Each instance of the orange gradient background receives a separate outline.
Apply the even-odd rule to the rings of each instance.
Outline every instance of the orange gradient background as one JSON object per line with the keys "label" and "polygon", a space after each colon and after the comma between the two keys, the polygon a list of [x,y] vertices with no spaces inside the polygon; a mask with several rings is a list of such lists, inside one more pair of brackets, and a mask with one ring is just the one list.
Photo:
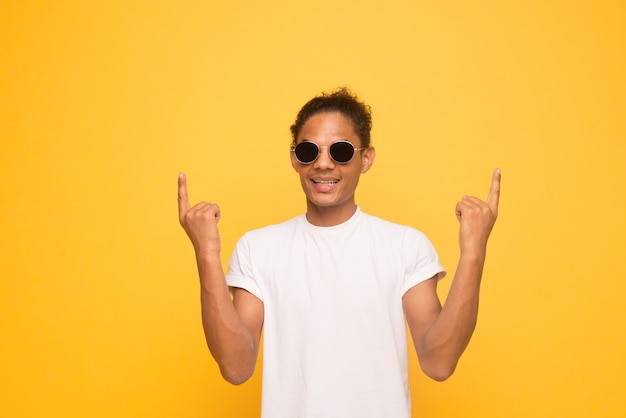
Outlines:
{"label": "orange gradient background", "polygon": [[[453,272],[458,254],[455,205],[464,193],[486,197],[493,167],[503,168],[501,214],[490,242],[477,331],[454,376],[442,384],[424,378],[411,351],[411,383],[415,417],[626,417],[626,276],[624,272],[626,222],[626,3],[617,0],[444,2],[374,1],[261,2],[6,0],[0,4],[0,336],[0,417],[258,417],[261,367],[251,381],[236,388],[222,381],[205,345],[200,322],[198,285],[192,248],[177,221],[176,178],[180,170],[188,174],[191,201],[208,200],[221,204],[224,264],[243,232],[301,214],[306,204],[289,161],[289,128],[301,104],[319,92],[347,85],[373,107],[377,159],[372,170],[362,178],[357,200],[365,212],[419,228],[432,239],[445,266]],[[447,294],[448,278],[440,288],[441,298]]]}

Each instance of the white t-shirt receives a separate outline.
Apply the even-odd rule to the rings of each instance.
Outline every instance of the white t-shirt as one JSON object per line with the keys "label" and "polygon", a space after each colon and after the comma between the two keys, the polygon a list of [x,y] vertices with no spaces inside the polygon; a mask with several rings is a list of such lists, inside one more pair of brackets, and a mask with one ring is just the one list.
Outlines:
{"label": "white t-shirt", "polygon": [[331,227],[318,227],[309,223],[303,215],[283,223],[248,232],[240,239],[230,260],[227,281],[229,286],[244,288],[264,302],[262,418],[410,418],[411,412],[408,378],[408,353],[406,328],[401,296],[413,286],[436,275],[441,278],[445,274],[435,250],[425,235],[413,228],[394,224],[363,213],[358,209],[346,223]]}

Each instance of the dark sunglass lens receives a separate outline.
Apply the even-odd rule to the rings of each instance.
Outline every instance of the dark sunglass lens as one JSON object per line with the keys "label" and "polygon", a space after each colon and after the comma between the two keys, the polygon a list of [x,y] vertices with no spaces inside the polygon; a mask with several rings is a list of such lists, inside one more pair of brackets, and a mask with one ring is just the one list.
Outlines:
{"label": "dark sunglass lens", "polygon": [[353,145],[347,142],[337,142],[332,144],[329,151],[331,156],[336,162],[341,163],[346,163],[350,161],[354,153],[354,149]]}
{"label": "dark sunglass lens", "polygon": [[296,146],[294,150],[297,159],[302,163],[310,163],[314,161],[317,157],[319,152],[318,148],[316,144],[311,142],[302,142]]}

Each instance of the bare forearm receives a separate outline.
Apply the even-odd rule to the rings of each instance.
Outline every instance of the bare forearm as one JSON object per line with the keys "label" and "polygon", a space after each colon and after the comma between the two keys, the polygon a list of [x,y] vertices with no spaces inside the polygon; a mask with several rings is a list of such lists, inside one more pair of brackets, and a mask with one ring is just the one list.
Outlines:
{"label": "bare forearm", "polygon": [[[179,221],[191,241],[195,250],[201,288],[202,321],[207,344],[225,379],[234,384],[242,383],[250,377],[254,369],[262,319],[257,321],[259,330],[254,339],[250,330],[244,323],[231,298],[220,259],[221,241],[217,225],[221,216],[220,209],[216,203],[200,202],[192,207],[188,196],[186,176],[181,172],[178,177],[178,199]],[[262,318],[262,310],[256,316]]]}
{"label": "bare forearm", "polygon": [[478,255],[466,255],[462,254],[444,306],[432,326],[424,336],[421,357],[422,368],[431,370],[434,378],[438,380],[444,380],[453,373],[458,361],[469,342],[476,326],[478,312],[480,284],[485,257],[484,254]]}
{"label": "bare forearm", "polygon": [[[453,373],[460,357],[467,346],[476,326],[478,311],[480,286],[485,259],[488,239],[498,215],[501,172],[498,168],[493,172],[492,181],[488,196],[485,202],[473,196],[463,196],[456,206],[456,217],[460,224],[459,235],[459,243],[461,257],[445,303],[442,308],[436,295],[436,285],[425,285],[412,291],[407,292],[405,310],[421,365],[425,373],[437,380],[444,380]],[[415,301],[421,302],[422,307],[414,305]]]}
{"label": "bare forearm", "polygon": [[244,383],[252,374],[255,366],[258,348],[256,347],[250,331],[246,328],[234,306],[224,275],[219,255],[197,255],[197,259],[201,288],[202,321],[206,340],[210,351],[217,363],[224,378],[231,383],[236,384]]}

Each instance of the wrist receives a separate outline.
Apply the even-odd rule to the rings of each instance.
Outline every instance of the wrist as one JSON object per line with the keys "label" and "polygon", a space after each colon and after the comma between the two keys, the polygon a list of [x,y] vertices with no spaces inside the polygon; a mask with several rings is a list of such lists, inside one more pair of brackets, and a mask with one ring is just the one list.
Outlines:
{"label": "wrist", "polygon": [[199,264],[204,262],[208,263],[212,263],[220,260],[220,248],[208,248],[206,249],[197,249],[195,253],[196,253],[196,258]]}
{"label": "wrist", "polygon": [[469,249],[461,249],[460,256],[461,259],[469,262],[473,262],[484,263],[486,256],[486,248],[471,248]]}

